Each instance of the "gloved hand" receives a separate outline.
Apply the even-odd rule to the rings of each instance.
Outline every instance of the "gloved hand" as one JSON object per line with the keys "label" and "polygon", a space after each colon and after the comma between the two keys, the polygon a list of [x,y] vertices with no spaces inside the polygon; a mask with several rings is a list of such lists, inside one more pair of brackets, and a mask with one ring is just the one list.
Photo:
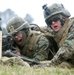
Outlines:
{"label": "gloved hand", "polygon": [[22,55],[20,53],[20,51],[16,50],[15,51],[11,51],[14,53],[18,55]]}

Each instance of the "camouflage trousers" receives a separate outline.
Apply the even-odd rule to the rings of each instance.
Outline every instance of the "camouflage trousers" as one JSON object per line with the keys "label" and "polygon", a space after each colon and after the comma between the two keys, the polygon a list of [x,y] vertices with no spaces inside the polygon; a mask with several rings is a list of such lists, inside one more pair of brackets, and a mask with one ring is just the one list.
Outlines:
{"label": "camouflage trousers", "polygon": [[16,57],[9,57],[11,58],[6,57],[2,57],[0,60],[0,64],[12,66],[15,65],[25,66],[26,67],[30,67],[30,65],[26,62],[21,59],[22,58]]}
{"label": "camouflage trousers", "polygon": [[68,62],[62,62],[62,63],[58,65],[58,67],[65,68],[70,68],[68,69],[73,68],[74,68],[74,65]]}

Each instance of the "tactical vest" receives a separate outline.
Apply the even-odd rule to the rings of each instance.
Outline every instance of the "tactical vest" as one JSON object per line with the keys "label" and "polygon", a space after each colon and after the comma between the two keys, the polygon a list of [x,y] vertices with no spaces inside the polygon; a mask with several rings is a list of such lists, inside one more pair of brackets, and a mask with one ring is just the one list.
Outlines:
{"label": "tactical vest", "polygon": [[21,51],[21,55],[22,54],[30,58],[32,58],[35,52],[35,49],[34,49],[37,42],[41,36],[42,35],[44,35],[40,32],[36,31],[31,31],[28,36],[26,42],[25,46],[24,47]]}
{"label": "tactical vest", "polygon": [[[49,27],[46,26],[42,27],[44,26],[40,27],[38,25],[39,30],[36,31],[39,31],[44,34],[44,36],[48,39],[49,43],[49,50],[50,48],[49,52],[48,56],[48,60],[51,60],[58,50],[59,49],[57,44],[53,37],[55,36],[52,34],[53,30]],[[50,47],[50,43],[52,46]]]}
{"label": "tactical vest", "polygon": [[59,43],[59,47],[61,47],[65,41],[67,37],[68,33],[68,32],[74,21],[74,17],[69,19],[68,20],[67,18],[65,23],[59,32],[54,36],[54,38],[57,43],[58,45]]}

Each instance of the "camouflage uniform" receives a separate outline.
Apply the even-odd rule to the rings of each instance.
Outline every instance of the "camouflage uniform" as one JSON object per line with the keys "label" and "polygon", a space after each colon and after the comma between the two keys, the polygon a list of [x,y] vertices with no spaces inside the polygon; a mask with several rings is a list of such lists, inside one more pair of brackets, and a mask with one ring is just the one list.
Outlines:
{"label": "camouflage uniform", "polygon": [[[49,65],[59,65],[60,63],[60,65],[64,62],[68,62],[70,66],[70,67],[74,67],[74,18],[70,18],[69,20],[70,14],[67,10],[66,10],[62,4],[58,4],[54,3],[54,4],[49,7],[50,8],[46,7],[47,9],[46,10],[44,9],[45,10],[44,13],[44,17],[47,24],[48,26],[48,18],[49,20],[52,16],[56,15],[60,15],[59,14],[63,16],[65,19],[66,17],[65,22],[61,29],[58,33],[54,33],[54,38],[56,41],[58,45],[59,49],[55,56],[54,56]],[[44,8],[46,5],[43,7]],[[65,65],[64,66],[65,68]]]}
{"label": "camouflage uniform", "polygon": [[[48,59],[48,55],[49,51],[48,46],[49,48],[49,42],[46,38],[46,37],[43,36],[45,35],[39,35],[41,34],[37,32],[37,34],[35,31],[35,35],[33,30],[32,32],[30,31],[32,33],[28,33],[30,34],[26,40],[26,44],[23,44],[25,45],[21,48],[18,46],[19,49],[21,54],[34,60],[39,60],[39,61]],[[31,37],[31,35],[32,35],[32,36]],[[51,44],[50,45],[51,47]]]}
{"label": "camouflage uniform", "polygon": [[[61,37],[61,39],[59,40],[59,49],[58,52],[56,54],[53,59],[51,60],[52,64],[58,65],[59,64],[64,61],[70,62],[72,65],[74,65],[74,34],[73,31],[74,31],[74,22],[69,29],[68,33],[67,33],[67,35],[66,35],[67,37],[65,38],[64,43],[63,40],[65,36]],[[65,35],[64,33],[60,35]],[[66,25],[66,28],[67,28],[67,25]],[[63,28],[62,28],[63,29]],[[57,34],[56,35],[57,35]],[[57,36],[56,36],[57,37]],[[62,42],[62,43],[61,43]]]}
{"label": "camouflage uniform", "polygon": [[8,21],[7,25],[7,29],[10,35],[12,35],[21,30],[22,30],[23,36],[24,39],[24,31],[26,33],[27,37],[26,42],[23,38],[23,45],[22,46],[18,46],[15,42],[15,47],[19,50],[21,54],[34,60],[39,61],[45,60],[48,59],[49,50],[51,49],[48,49],[52,46],[51,42],[48,41],[48,40],[43,33],[36,31],[31,31],[29,27],[29,25],[26,21],[19,17],[16,17],[12,18],[12,19]]}
{"label": "camouflage uniform", "polygon": [[10,66],[14,66],[16,65],[21,66],[30,67],[30,65],[26,62],[24,62],[21,58],[15,57],[11,57],[9,58],[4,56],[4,58],[3,56],[0,60],[0,64]]}

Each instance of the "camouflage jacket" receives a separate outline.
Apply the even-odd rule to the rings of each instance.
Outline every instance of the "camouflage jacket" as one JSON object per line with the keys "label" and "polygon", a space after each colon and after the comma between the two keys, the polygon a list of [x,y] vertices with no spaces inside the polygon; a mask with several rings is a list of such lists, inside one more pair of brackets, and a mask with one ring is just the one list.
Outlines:
{"label": "camouflage jacket", "polygon": [[[58,44],[59,44],[59,49],[55,56],[53,57],[53,59],[51,60],[51,63],[52,65],[57,65],[63,62],[63,61],[67,61],[73,64],[74,65],[74,20],[72,21],[72,23],[70,22],[71,21],[71,19],[68,19],[67,23],[65,22],[65,24],[64,25],[67,27],[65,29],[64,31],[66,31],[67,30],[67,33],[65,34],[65,32],[62,33],[61,35],[63,36],[62,36],[60,41],[57,41]],[[62,40],[64,42],[60,45],[60,41]],[[68,25],[71,24],[70,27]],[[69,27],[68,31],[67,29]],[[62,28],[64,28],[64,26]],[[57,36],[59,36],[56,34]],[[69,22],[68,21],[69,21]],[[63,35],[62,34],[63,34]],[[59,35],[60,36],[60,35]],[[62,39],[63,39],[63,40]]]}
{"label": "camouflage jacket", "polygon": [[39,61],[48,59],[49,49],[50,51],[49,47],[50,49],[51,43],[49,43],[48,39],[45,37],[43,33],[36,31],[31,31],[28,36],[26,40],[26,42],[24,46],[20,48],[18,47],[20,51],[21,54],[34,60],[35,60]]}

